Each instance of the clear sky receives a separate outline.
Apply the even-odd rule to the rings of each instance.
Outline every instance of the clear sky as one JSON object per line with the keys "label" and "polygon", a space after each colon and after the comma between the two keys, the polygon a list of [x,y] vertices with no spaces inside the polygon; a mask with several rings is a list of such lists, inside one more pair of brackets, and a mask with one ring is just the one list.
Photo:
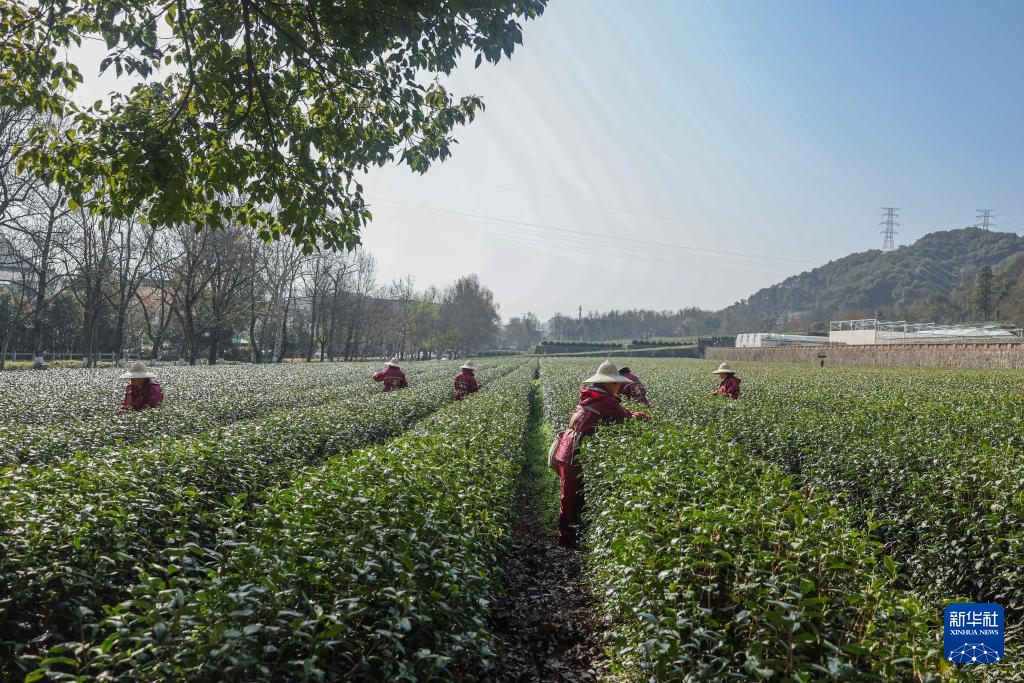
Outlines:
{"label": "clear sky", "polygon": [[906,244],[928,232],[972,224],[978,208],[995,208],[1000,229],[1016,231],[1024,222],[1024,143],[1022,139],[1024,2],[1006,0],[981,2],[582,0],[552,0],[543,17],[525,24],[525,39],[510,61],[474,70],[469,62],[449,79],[454,94],[482,94],[488,109],[459,134],[453,158],[420,177],[400,166],[373,172],[364,182],[376,219],[364,232],[364,243],[378,258],[382,280],[412,275],[419,287],[446,283],[474,271],[495,293],[505,318],[531,310],[543,319],[556,312],[626,308],[722,307],[793,274],[854,251],[880,247],[881,206],[901,207],[898,244]]}
{"label": "clear sky", "polygon": [[387,278],[412,273],[420,284],[449,280],[456,273],[475,270],[495,292],[506,318],[531,309],[543,318],[555,312],[632,307],[725,306],[781,279],[850,252],[880,247],[880,206],[901,206],[898,244],[906,244],[930,231],[972,224],[978,208],[994,208],[1002,230],[1024,225],[1024,143],[1021,138],[1024,2],[635,1],[553,0],[541,19],[526,25],[524,46],[498,67],[464,68],[451,79],[455,91],[484,95],[487,112],[462,132],[453,158],[420,177],[398,168],[372,174],[367,186],[377,219],[364,236]]}

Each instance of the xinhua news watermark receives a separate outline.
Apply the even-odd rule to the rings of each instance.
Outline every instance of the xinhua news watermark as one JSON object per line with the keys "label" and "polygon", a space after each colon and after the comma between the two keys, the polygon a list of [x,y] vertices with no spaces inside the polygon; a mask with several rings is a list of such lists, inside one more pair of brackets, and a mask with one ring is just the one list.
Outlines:
{"label": "xinhua news watermark", "polygon": [[958,664],[992,664],[1000,662],[1004,657],[1004,613],[1002,607],[995,603],[951,603],[944,610],[944,653],[948,662]]}

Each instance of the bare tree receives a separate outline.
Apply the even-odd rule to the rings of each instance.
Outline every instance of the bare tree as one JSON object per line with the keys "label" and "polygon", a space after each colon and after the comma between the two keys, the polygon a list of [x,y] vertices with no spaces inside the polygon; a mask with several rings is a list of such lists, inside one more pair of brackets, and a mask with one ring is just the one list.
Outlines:
{"label": "bare tree", "polygon": [[266,265],[270,277],[268,289],[271,315],[276,315],[276,324],[279,331],[274,344],[275,348],[274,358],[275,362],[281,362],[287,354],[289,346],[288,329],[292,307],[295,302],[295,291],[300,270],[309,257],[305,255],[293,243],[286,241],[278,241],[273,244]]}
{"label": "bare tree", "polygon": [[367,326],[363,315],[370,309],[370,296],[376,287],[376,262],[372,255],[360,249],[355,256],[355,277],[353,282],[352,303],[349,307],[344,352],[344,360],[350,360],[361,349],[360,336],[365,331]]}
{"label": "bare tree", "polygon": [[172,310],[181,324],[181,329],[189,364],[195,365],[199,350],[199,337],[202,332],[199,317],[199,308],[214,273],[211,263],[211,243],[210,233],[205,230],[197,232],[188,226],[178,226],[173,229],[173,233],[177,239],[175,244],[177,255],[171,270],[175,304]]}
{"label": "bare tree", "polygon": [[209,334],[208,362],[213,365],[218,357],[220,343],[225,334],[233,335],[237,324],[243,316],[246,302],[243,296],[253,269],[249,265],[250,250],[245,233],[238,228],[218,231],[210,236],[211,243],[210,262],[211,271],[208,293],[205,301],[203,327]]}
{"label": "bare tree", "polygon": [[305,298],[308,303],[308,319],[309,333],[305,357],[306,362],[312,361],[315,347],[318,336],[317,332],[323,316],[324,302],[329,290],[331,264],[328,256],[324,254],[317,254],[308,261],[302,275],[305,293]]}
{"label": "bare tree", "polygon": [[443,327],[455,333],[455,342],[452,349],[456,354],[469,353],[477,351],[492,343],[497,333],[500,320],[496,303],[492,292],[480,283],[479,279],[475,274],[462,277],[445,290],[441,303],[440,318]]}
{"label": "bare tree", "polygon": [[32,332],[31,339],[36,368],[44,368],[43,357],[44,349],[43,326],[45,312],[50,303],[63,292],[68,284],[60,267],[62,250],[69,232],[69,208],[66,203],[63,190],[37,184],[31,188],[25,202],[8,207],[3,226],[10,250],[19,267],[29,271],[29,276],[23,280],[23,284],[31,293],[30,315]]}
{"label": "bare tree", "polygon": [[6,274],[0,284],[0,329],[4,330],[2,340],[0,340],[0,371],[4,370],[6,363],[6,355],[10,348],[11,341],[17,329],[28,321],[28,314],[33,298],[29,280],[31,276],[29,269],[20,267],[18,261],[9,261],[5,258],[9,253],[7,243],[0,239],[0,266]]}
{"label": "bare tree", "polygon": [[392,282],[389,286],[388,296],[392,304],[391,308],[392,316],[391,324],[394,336],[394,344],[398,354],[404,359],[407,348],[407,343],[410,332],[414,314],[413,302],[414,292],[414,283],[411,275],[406,278]]}
{"label": "bare tree", "polygon": [[83,317],[82,353],[85,367],[95,367],[97,352],[97,336],[101,310],[107,299],[105,289],[110,280],[114,266],[113,233],[117,230],[113,221],[106,221],[83,210],[79,210],[69,214],[70,238],[64,251],[65,269],[72,275],[69,279],[71,292],[82,308]]}
{"label": "bare tree", "polygon": [[345,303],[350,286],[355,273],[355,256],[349,252],[336,253],[331,256],[328,279],[330,289],[318,337],[322,359],[325,354],[333,361],[337,354],[335,342],[338,337],[339,329],[342,323]]}
{"label": "bare tree", "polygon": [[135,295],[142,313],[147,337],[151,343],[151,361],[159,360],[164,340],[174,316],[174,274],[172,266],[175,254],[174,245],[176,243],[172,231],[153,232],[153,239],[145,258],[147,263],[145,267],[146,275],[135,290]]}
{"label": "bare tree", "polygon": [[148,276],[153,265],[153,261],[150,257],[155,241],[155,231],[134,218],[117,222],[117,229],[113,234],[111,242],[113,256],[112,281],[112,290],[109,297],[110,303],[115,315],[115,340],[116,354],[119,359],[123,353],[125,344],[125,329],[130,307],[136,299],[141,284]]}

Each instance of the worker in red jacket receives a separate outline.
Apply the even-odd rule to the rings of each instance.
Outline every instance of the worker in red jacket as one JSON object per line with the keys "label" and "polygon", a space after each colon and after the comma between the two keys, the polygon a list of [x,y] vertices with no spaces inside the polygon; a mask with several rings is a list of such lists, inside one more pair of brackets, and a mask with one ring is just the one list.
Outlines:
{"label": "worker in red jacket", "polygon": [[630,399],[644,406],[650,407],[651,403],[646,393],[646,389],[640,378],[632,373],[629,367],[623,367],[618,371],[622,376],[630,380],[631,383],[625,386],[620,393],[622,397]]}
{"label": "worker in red jacket", "polygon": [[714,396],[728,396],[732,399],[738,399],[740,394],[740,379],[736,376],[736,372],[728,364],[723,362],[716,371],[710,374],[717,375],[720,379],[719,388],[710,395]]}
{"label": "worker in red jacket", "polygon": [[129,379],[131,383],[126,387],[125,396],[121,407],[122,411],[141,411],[148,408],[156,408],[161,405],[163,398],[163,392],[159,383],[155,380],[155,376],[142,361],[135,361],[127,372],[119,376],[119,379]]}
{"label": "worker in red jacket", "polygon": [[558,442],[554,456],[561,481],[561,495],[558,522],[558,543],[565,547],[576,547],[576,531],[583,505],[583,477],[582,468],[574,459],[578,452],[582,438],[593,434],[600,424],[618,423],[631,418],[652,419],[648,414],[631,411],[624,407],[617,396],[623,387],[630,383],[629,379],[621,375],[613,363],[607,361],[601,364],[596,374],[585,381],[585,385],[581,387],[579,403],[569,421],[567,429],[559,435]]}
{"label": "worker in red jacket", "polygon": [[383,392],[403,389],[409,387],[407,379],[398,362],[397,357],[394,357],[388,361],[384,369],[373,375],[373,380],[379,382],[383,383]]}
{"label": "worker in red jacket", "polygon": [[476,366],[472,361],[468,361],[460,367],[460,372],[454,379],[454,384],[455,400],[461,400],[469,395],[478,391],[481,387],[475,377]]}

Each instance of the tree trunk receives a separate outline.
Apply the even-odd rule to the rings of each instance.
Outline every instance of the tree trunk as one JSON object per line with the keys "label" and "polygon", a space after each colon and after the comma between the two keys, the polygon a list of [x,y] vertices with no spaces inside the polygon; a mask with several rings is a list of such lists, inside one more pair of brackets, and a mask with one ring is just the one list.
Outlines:
{"label": "tree trunk", "polygon": [[43,350],[42,317],[44,308],[48,274],[44,268],[39,274],[39,280],[36,293],[35,302],[35,307],[32,318],[33,323],[32,328],[33,332],[33,367],[36,369],[43,369],[46,364],[42,362]]}
{"label": "tree trunk", "polygon": [[115,331],[115,361],[121,358],[124,350],[124,341],[127,312],[127,306],[119,304],[117,309],[117,313]]}
{"label": "tree trunk", "polygon": [[344,350],[344,360],[347,361],[351,360],[351,355],[353,339],[353,327],[354,326],[350,325],[347,331]]}
{"label": "tree trunk", "polygon": [[182,313],[183,333],[186,344],[186,351],[188,355],[188,360],[190,365],[196,365],[198,350],[198,340],[194,322],[194,301],[187,299]]}
{"label": "tree trunk", "polygon": [[262,362],[262,355],[256,337],[256,330],[257,316],[255,312],[255,308],[253,308],[251,313],[249,329],[250,340],[250,353],[252,361],[258,364]]}
{"label": "tree trunk", "polygon": [[215,365],[218,355],[220,336],[220,330],[216,327],[210,331],[210,341],[208,353],[208,361],[209,365]]}
{"label": "tree trunk", "polygon": [[6,355],[9,345],[14,333],[14,327],[13,320],[10,329],[3,339],[2,348],[0,348],[0,371],[5,370],[6,360]]}
{"label": "tree trunk", "polygon": [[316,283],[314,279],[313,292],[310,310],[310,334],[306,357],[306,362],[311,362],[313,356],[315,345],[318,310],[317,303],[317,294]]}
{"label": "tree trunk", "polygon": [[336,298],[332,303],[328,328],[325,336],[327,351],[330,357],[330,361],[333,362],[335,357],[335,350],[334,345],[337,303]]}
{"label": "tree trunk", "polygon": [[288,315],[290,308],[290,300],[286,302],[286,303],[283,313],[280,334],[280,349],[277,361],[282,363],[288,350],[288,336],[287,331]]}
{"label": "tree trunk", "polygon": [[89,345],[89,349],[90,367],[96,367],[96,356],[98,352],[98,312],[94,312],[92,329],[90,334]]}
{"label": "tree trunk", "polygon": [[162,345],[162,333],[158,333],[153,339],[151,357],[151,361],[155,361],[159,360],[159,355],[160,349]]}

